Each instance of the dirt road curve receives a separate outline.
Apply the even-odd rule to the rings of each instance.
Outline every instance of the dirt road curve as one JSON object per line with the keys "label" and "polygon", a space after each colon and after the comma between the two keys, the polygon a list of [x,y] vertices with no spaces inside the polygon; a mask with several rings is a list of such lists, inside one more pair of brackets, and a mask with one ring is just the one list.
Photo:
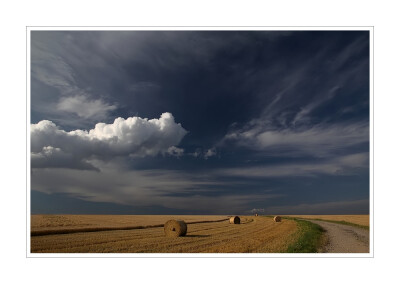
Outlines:
{"label": "dirt road curve", "polygon": [[323,251],[323,252],[328,253],[369,253],[369,231],[364,229],[346,225],[332,223],[328,222],[311,220],[306,220],[315,223],[319,225],[326,230],[326,234],[328,238],[328,242]]}

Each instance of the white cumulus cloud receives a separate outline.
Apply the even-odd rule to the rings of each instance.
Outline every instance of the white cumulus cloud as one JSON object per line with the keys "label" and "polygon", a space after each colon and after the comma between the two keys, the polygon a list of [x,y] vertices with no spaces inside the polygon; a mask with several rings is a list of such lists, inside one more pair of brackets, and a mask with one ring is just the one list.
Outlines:
{"label": "white cumulus cloud", "polygon": [[184,152],[184,149],[179,148],[174,146],[172,146],[168,148],[167,153],[172,156],[179,157],[183,156]]}
{"label": "white cumulus cloud", "polygon": [[215,148],[211,148],[207,150],[204,154],[204,159],[206,159],[206,160],[211,157],[216,155],[217,153],[217,152]]}
{"label": "white cumulus cloud", "polygon": [[41,121],[36,124],[31,124],[31,160],[33,168],[37,167],[42,168],[50,167],[67,168],[90,169],[94,168],[90,163],[90,159],[107,160],[120,156],[142,157],[168,153],[177,155],[181,154],[181,149],[177,148],[170,148],[178,145],[187,132],[180,123],[176,123],[171,113],[163,113],[159,119],[150,119],[137,117],[121,118],[116,118],[112,124],[100,123],[96,124],[94,128],[88,131],[84,130],[76,130],[68,132],[61,129],[53,122],[46,120]]}

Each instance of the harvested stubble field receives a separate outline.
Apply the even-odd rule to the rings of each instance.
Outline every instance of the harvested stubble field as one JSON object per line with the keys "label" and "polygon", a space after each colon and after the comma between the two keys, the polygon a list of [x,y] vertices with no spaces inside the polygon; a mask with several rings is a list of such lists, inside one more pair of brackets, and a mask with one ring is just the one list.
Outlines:
{"label": "harvested stubble field", "polygon": [[180,219],[184,217],[185,222],[189,223],[193,222],[210,221],[216,221],[226,219],[228,218],[225,216],[218,216],[212,215],[208,216],[188,215],[183,216],[179,215],[31,215],[31,234],[34,235],[46,235],[45,234],[81,232],[96,231],[112,229],[130,229],[164,225],[165,222],[171,219]]}
{"label": "harvested stubble field", "polygon": [[329,221],[346,222],[363,226],[368,226],[369,228],[370,220],[370,216],[368,215],[287,215],[285,216],[291,217],[304,219],[325,220]]}
{"label": "harvested stubble field", "polygon": [[[129,216],[67,215],[40,215],[32,217],[31,228],[32,226],[31,247],[31,253],[251,253],[276,253],[285,252],[289,245],[297,240],[298,228],[295,221],[284,219],[278,223],[274,222],[272,218],[247,216],[241,216],[241,224],[229,224],[228,216],[169,216],[133,215]],[[165,236],[163,226],[168,219],[183,219],[188,225],[187,236],[176,238],[169,238]],[[114,229],[99,231],[89,231],[93,229],[110,228]],[[138,229],[127,229],[135,226],[142,226]],[[52,234],[38,233],[48,230]],[[75,228],[82,232],[74,232]],[[84,231],[86,227],[88,231]]]}

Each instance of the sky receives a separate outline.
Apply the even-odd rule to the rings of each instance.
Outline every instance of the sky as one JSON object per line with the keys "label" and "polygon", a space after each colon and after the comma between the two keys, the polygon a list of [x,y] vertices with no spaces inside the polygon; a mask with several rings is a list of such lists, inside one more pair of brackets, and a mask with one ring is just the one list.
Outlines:
{"label": "sky", "polygon": [[215,214],[368,214],[370,198],[369,171],[369,139],[370,113],[369,80],[369,31],[31,31],[30,145],[31,149],[31,214]]}

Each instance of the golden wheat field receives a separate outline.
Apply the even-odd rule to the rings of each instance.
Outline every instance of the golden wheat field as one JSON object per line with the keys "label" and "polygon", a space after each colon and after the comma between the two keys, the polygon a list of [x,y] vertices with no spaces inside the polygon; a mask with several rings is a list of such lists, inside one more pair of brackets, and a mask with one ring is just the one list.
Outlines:
{"label": "golden wheat field", "polygon": [[368,215],[286,215],[286,216],[299,218],[308,219],[317,219],[335,221],[343,221],[352,223],[364,226],[369,226],[370,222],[370,216]]}
{"label": "golden wheat field", "polygon": [[38,234],[47,231],[69,231],[78,230],[88,231],[85,229],[118,228],[123,228],[147,226],[153,226],[162,225],[167,221],[171,219],[180,219],[184,218],[185,222],[213,221],[225,219],[228,217],[227,216],[203,215],[202,216],[196,215],[187,215],[183,216],[179,215],[31,215],[31,232]]}
{"label": "golden wheat field", "polygon": [[[101,215],[32,215],[31,220],[31,253],[38,253],[275,253],[284,252],[289,245],[295,241],[299,232],[295,221],[284,219],[280,222],[274,222],[272,218],[267,217],[241,216],[241,224],[229,224],[228,216],[176,216],[144,215]],[[169,219],[181,219],[187,223],[187,232],[186,236],[175,238],[165,237],[163,225]]]}

